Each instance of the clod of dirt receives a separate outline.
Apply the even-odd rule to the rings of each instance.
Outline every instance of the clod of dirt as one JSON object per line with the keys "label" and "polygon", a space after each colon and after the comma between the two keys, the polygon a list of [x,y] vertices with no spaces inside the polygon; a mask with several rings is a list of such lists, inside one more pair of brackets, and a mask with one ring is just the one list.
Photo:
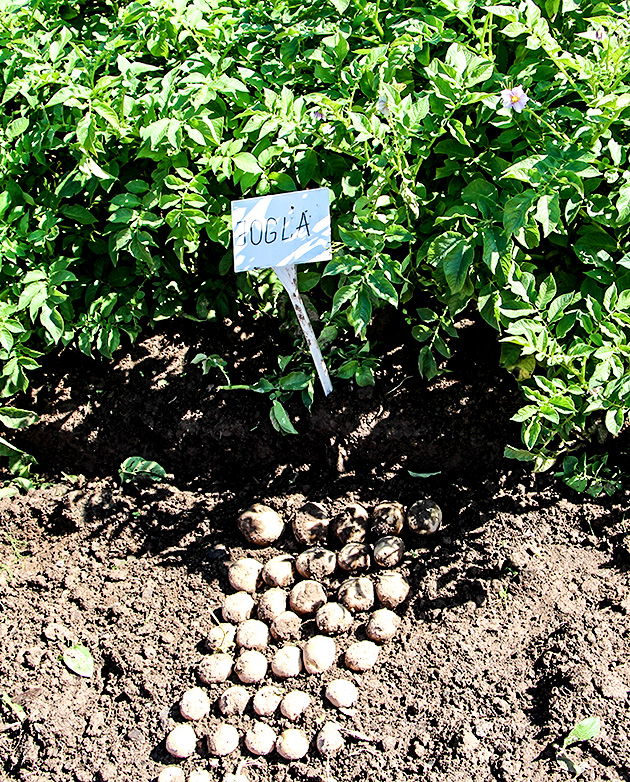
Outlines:
{"label": "clod of dirt", "polygon": [[238,624],[250,618],[255,604],[254,600],[250,594],[243,591],[241,591],[225,597],[222,608],[223,619],[227,622],[232,622]]}
{"label": "clod of dirt", "polygon": [[360,543],[365,541],[369,525],[369,518],[367,510],[361,505],[357,503],[351,503],[345,507],[343,511],[334,518],[332,525],[333,532],[343,545],[353,542]]}
{"label": "clod of dirt", "polygon": [[373,667],[377,660],[379,655],[379,647],[371,641],[359,641],[350,645],[346,651],[345,656],[345,663],[347,667],[354,671],[361,672],[367,671]]}
{"label": "clod of dirt", "polygon": [[323,605],[327,602],[327,595],[325,590],[322,585],[315,581],[311,580],[304,580],[294,586],[289,595],[289,603],[292,610],[296,613],[302,616],[307,616],[313,614]]}
{"label": "clod of dirt", "polygon": [[266,624],[260,620],[252,619],[248,619],[239,625],[236,634],[236,644],[240,647],[246,649],[254,649],[262,652],[267,646],[269,642],[269,630]]}
{"label": "clod of dirt", "polygon": [[405,518],[405,514],[404,507],[398,502],[385,502],[377,504],[373,510],[373,521],[371,531],[374,539],[394,535],[398,535],[403,529]]}
{"label": "clod of dirt", "polygon": [[311,704],[311,697],[306,693],[298,690],[294,690],[286,694],[281,701],[280,708],[282,715],[294,722],[296,721],[304,714]]}
{"label": "clod of dirt", "polygon": [[369,639],[373,641],[382,643],[390,640],[396,635],[401,623],[400,617],[392,611],[386,608],[382,608],[375,611],[370,618],[366,627],[366,633]]}
{"label": "clod of dirt", "polygon": [[270,628],[272,636],[277,640],[295,640],[299,638],[301,634],[302,621],[298,615],[291,611],[285,611],[273,620]]}
{"label": "clod of dirt", "polygon": [[378,540],[375,544],[373,553],[375,562],[382,567],[391,568],[397,566],[402,560],[405,550],[404,543],[400,537],[394,536],[386,536]]}
{"label": "clod of dirt", "polygon": [[346,632],[352,625],[353,619],[351,614],[346,607],[338,603],[331,602],[324,605],[317,611],[316,618],[316,622],[318,629],[322,632],[330,635],[334,635]]}
{"label": "clod of dirt", "polygon": [[157,778],[156,782],[185,782],[185,775],[182,769],[177,766],[167,766],[161,770]]}
{"label": "clod of dirt", "polygon": [[197,737],[193,727],[187,724],[178,725],[171,730],[166,739],[166,750],[174,757],[181,759],[189,757],[195,752],[197,740]]}
{"label": "clod of dirt", "polygon": [[234,666],[234,670],[240,681],[246,684],[250,684],[259,682],[263,680],[267,671],[267,661],[265,657],[261,652],[254,650],[247,650],[241,653]]}
{"label": "clod of dirt", "polygon": [[261,687],[255,695],[253,701],[253,708],[255,713],[260,716],[272,716],[278,707],[283,697],[283,692],[279,687],[269,685]]}
{"label": "clod of dirt", "polygon": [[276,749],[279,755],[288,760],[296,760],[302,758],[308,753],[309,743],[305,733],[299,729],[286,729],[278,738],[276,742]]}
{"label": "clod of dirt", "polygon": [[210,702],[208,697],[204,690],[199,687],[193,687],[185,692],[180,699],[179,708],[181,716],[185,719],[190,720],[199,720],[205,717],[210,711]]}
{"label": "clod of dirt", "polygon": [[348,579],[342,583],[339,589],[338,596],[345,607],[354,613],[369,610],[374,604],[374,587],[370,579],[365,576]]}
{"label": "clod of dirt", "polygon": [[217,723],[211,730],[207,737],[207,746],[210,754],[216,756],[225,756],[230,754],[238,748],[239,742],[239,735],[237,730],[231,725],[224,723]]}
{"label": "clod of dirt", "polygon": [[418,534],[433,534],[439,529],[442,523],[443,514],[438,505],[433,500],[420,500],[413,504],[407,511],[407,521],[409,529]]}
{"label": "clod of dirt", "polygon": [[259,503],[255,503],[238,517],[237,522],[239,529],[248,542],[261,547],[270,545],[280,537],[284,529],[284,523],[278,513],[271,508]]}
{"label": "clod of dirt", "polygon": [[210,629],[205,640],[205,646],[211,652],[227,652],[233,648],[235,644],[236,627],[230,623],[222,623]]}
{"label": "clod of dirt", "polygon": [[329,757],[340,751],[344,745],[344,740],[340,732],[340,726],[335,722],[326,722],[320,731],[317,736],[316,743],[317,748],[320,754],[325,757]]}
{"label": "clod of dirt", "polygon": [[356,702],[358,698],[358,689],[354,683],[345,679],[335,679],[328,683],[325,690],[325,697],[332,705],[338,708],[345,709],[351,708]]}
{"label": "clod of dirt", "polygon": [[271,622],[287,609],[287,594],[281,588],[271,588],[262,594],[259,600],[257,608],[258,618],[264,621]]}
{"label": "clod of dirt", "polygon": [[361,543],[348,543],[337,553],[337,561],[340,568],[345,571],[350,572],[354,572],[362,570],[368,570],[371,564],[370,547]]}
{"label": "clod of dirt", "polygon": [[295,565],[298,572],[301,576],[307,579],[320,580],[326,578],[334,573],[337,563],[336,555],[331,551],[322,547],[313,547],[304,551],[297,557]]}
{"label": "clod of dirt", "polygon": [[330,520],[327,515],[327,511],[320,503],[312,502],[306,502],[298,511],[292,523],[293,532],[297,541],[302,544],[311,546],[317,544],[324,544],[327,539],[328,531]]}
{"label": "clod of dirt", "polygon": [[198,673],[199,677],[204,684],[210,684],[223,682],[227,680],[232,672],[234,661],[230,655],[223,653],[216,653],[202,659],[198,667]]}
{"label": "clod of dirt", "polygon": [[262,577],[265,583],[272,587],[290,587],[295,581],[295,560],[291,555],[283,554],[273,558],[266,563],[262,570]]}
{"label": "clod of dirt", "polygon": [[246,592],[252,594],[256,592],[261,572],[263,569],[263,565],[256,560],[251,558],[244,558],[232,563],[228,568],[228,581],[234,590]]}
{"label": "clod of dirt", "polygon": [[334,664],[336,656],[336,645],[334,639],[321,635],[310,638],[304,645],[303,650],[303,663],[306,670],[309,674],[321,673],[327,670]]}
{"label": "clod of dirt", "polygon": [[220,697],[218,703],[219,710],[223,715],[228,716],[242,715],[246,709],[250,699],[250,693],[245,687],[235,686],[227,689]]}
{"label": "clod of dirt", "polygon": [[276,732],[269,726],[259,721],[255,721],[250,729],[246,731],[245,740],[245,744],[248,750],[253,754],[259,756],[264,756],[270,754],[273,750],[276,742],[277,736]]}
{"label": "clod of dirt", "polygon": [[302,653],[298,646],[287,645],[277,650],[271,661],[271,667],[274,674],[280,678],[285,679],[294,677],[300,674],[302,670]]}
{"label": "clod of dirt", "polygon": [[400,573],[396,571],[380,573],[375,580],[375,589],[378,600],[386,607],[392,609],[396,607],[406,600],[410,590],[410,585],[406,578]]}

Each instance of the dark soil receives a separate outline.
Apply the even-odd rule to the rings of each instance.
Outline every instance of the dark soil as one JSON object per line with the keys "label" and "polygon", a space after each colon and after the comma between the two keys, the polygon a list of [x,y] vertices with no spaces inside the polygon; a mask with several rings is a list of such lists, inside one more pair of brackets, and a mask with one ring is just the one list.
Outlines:
{"label": "dark soil", "polygon": [[[564,780],[571,776],[557,764],[553,745],[577,722],[589,716],[601,717],[601,735],[567,751],[587,780],[630,780],[628,717],[630,678],[630,531],[624,516],[627,498],[598,502],[573,495],[547,475],[533,478],[524,466],[502,458],[505,443],[518,444],[518,428],[509,420],[519,403],[513,378],[498,369],[496,342],[482,325],[462,320],[458,350],[448,373],[427,386],[416,377],[414,346],[401,347],[401,325],[389,317],[375,329],[386,353],[375,389],[357,389],[339,382],[330,398],[317,397],[310,416],[298,403],[288,405],[301,435],[283,438],[269,425],[269,400],[253,393],[220,391],[221,376],[203,373],[190,362],[198,352],[228,356],[232,376],[251,382],[284,351],[292,335],[260,333],[271,326],[245,318],[239,326],[168,326],[110,362],[95,362],[68,351],[47,362],[27,402],[41,414],[41,422],[19,435],[18,443],[37,456],[46,483],[25,495],[0,502],[0,778],[39,782],[55,780],[148,782],[169,762],[163,739],[180,719],[177,704],[182,691],[196,683],[195,669],[205,653],[203,641],[228,586],[225,563],[248,553],[265,561],[276,553],[298,549],[288,533],[273,548],[249,552],[235,526],[237,514],[255,501],[266,502],[289,520],[305,500],[319,500],[333,514],[351,500],[373,507],[378,501],[432,498],[443,508],[445,525],[434,537],[406,537],[408,552],[403,567],[413,586],[400,631],[368,674],[351,674],[341,666],[318,676],[301,675],[294,684],[313,695],[313,705],[300,725],[313,740],[322,718],[333,717],[352,732],[328,771],[314,749],[303,762],[285,763],[275,756],[246,768],[251,780],[348,780],[454,782]],[[122,488],[116,474],[121,461],[134,454],[157,461],[169,472],[167,483]],[[322,685],[342,674],[360,685],[359,705],[354,714],[337,714],[322,701]],[[89,648],[95,660],[94,676],[83,679],[66,669],[60,654],[77,641]],[[183,769],[208,768],[216,779],[239,764],[240,753],[215,763],[200,742],[198,754],[180,763]],[[365,616],[359,616],[351,633],[339,641],[339,652],[363,632]],[[216,718],[216,710],[196,728],[200,738]],[[244,730],[252,719],[250,711],[233,723]],[[215,700],[226,685],[206,688]],[[267,720],[278,729],[288,723],[280,718]],[[416,479],[409,472],[437,474]]]}

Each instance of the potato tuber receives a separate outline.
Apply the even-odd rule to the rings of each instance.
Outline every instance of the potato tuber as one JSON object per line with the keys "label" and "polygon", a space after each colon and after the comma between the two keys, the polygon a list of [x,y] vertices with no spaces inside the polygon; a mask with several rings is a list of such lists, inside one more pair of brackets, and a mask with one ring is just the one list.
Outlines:
{"label": "potato tuber", "polygon": [[250,618],[255,604],[251,594],[241,591],[225,597],[223,602],[222,613],[225,622],[240,623]]}
{"label": "potato tuber", "polygon": [[309,743],[307,738],[304,732],[298,729],[286,729],[278,738],[276,742],[276,749],[279,755],[288,760],[296,760],[302,758],[308,753]]}
{"label": "potato tuber", "polygon": [[291,591],[289,595],[289,603],[292,610],[301,616],[307,616],[313,614],[323,605],[327,602],[327,595],[325,589],[318,582],[311,580],[305,580],[296,584]]}
{"label": "potato tuber", "polygon": [[409,529],[418,534],[433,534],[440,528],[442,521],[442,512],[439,506],[433,500],[420,500],[412,505],[407,512],[407,517]]}
{"label": "potato tuber", "polygon": [[358,689],[354,683],[345,679],[335,679],[328,683],[325,690],[325,698],[334,706],[341,709],[347,709],[352,707],[356,702],[358,698]]}
{"label": "potato tuber", "polygon": [[218,702],[218,706],[221,713],[226,716],[231,716],[242,715],[246,709],[250,699],[250,693],[245,687],[237,686],[233,686],[224,691],[220,697]]}
{"label": "potato tuber", "polygon": [[363,672],[368,670],[373,667],[376,662],[379,655],[379,647],[371,641],[360,641],[354,643],[349,646],[345,653],[345,663],[347,667],[354,671]]}
{"label": "potato tuber", "polygon": [[318,629],[322,632],[330,635],[334,635],[346,632],[352,625],[353,619],[351,614],[346,607],[338,603],[328,603],[319,608],[316,614],[316,622]]}
{"label": "potato tuber", "polygon": [[253,708],[255,713],[260,716],[270,716],[274,714],[280,703],[283,696],[283,692],[279,687],[273,686],[262,686],[255,695],[253,701]]}
{"label": "potato tuber", "polygon": [[179,707],[180,713],[183,718],[189,720],[199,720],[205,717],[210,711],[210,702],[208,697],[204,690],[199,687],[193,687],[185,692],[181,697]]}
{"label": "potato tuber", "polygon": [[310,696],[306,693],[298,690],[294,690],[286,694],[283,698],[280,705],[280,710],[283,716],[294,722],[298,720],[310,706],[311,702]]}
{"label": "potato tuber", "polygon": [[410,585],[404,576],[400,573],[396,571],[387,571],[378,575],[375,580],[375,589],[378,600],[386,607],[392,609],[401,604],[408,596],[410,589]]}
{"label": "potato tuber", "polygon": [[360,543],[364,542],[366,538],[369,523],[368,512],[362,505],[355,503],[351,503],[345,507],[343,511],[337,515],[333,521],[332,526],[333,532],[343,545],[353,542]]}
{"label": "potato tuber", "polygon": [[402,531],[405,519],[405,514],[403,506],[398,502],[384,502],[377,505],[373,510],[373,521],[371,531],[374,540],[386,536],[398,535]]}
{"label": "potato tuber", "polygon": [[277,736],[275,731],[268,725],[262,722],[255,721],[250,729],[248,729],[245,735],[245,744],[248,750],[253,754],[259,756],[264,756],[270,754],[274,748]]}
{"label": "potato tuber", "polygon": [[238,748],[239,742],[239,735],[237,730],[231,725],[224,723],[217,723],[211,730],[207,737],[207,746],[210,754],[216,756],[225,756],[230,754]]}
{"label": "potato tuber", "polygon": [[395,635],[400,625],[401,621],[400,617],[392,611],[386,608],[382,608],[375,611],[371,616],[366,627],[366,633],[369,639],[376,642],[385,642],[391,640]]}
{"label": "potato tuber", "polygon": [[292,523],[293,532],[297,541],[304,545],[324,544],[327,538],[330,520],[325,509],[321,504],[314,502],[307,502],[298,511]]}
{"label": "potato tuber", "polygon": [[228,580],[233,589],[237,591],[243,591],[251,594],[255,593],[263,566],[256,560],[252,558],[244,558],[232,563],[228,568]]}
{"label": "potato tuber", "polygon": [[295,563],[294,559],[291,555],[283,554],[273,558],[266,563],[262,570],[262,577],[265,583],[272,587],[287,587],[292,585],[295,580]]}
{"label": "potato tuber", "polygon": [[233,663],[233,659],[230,655],[223,653],[216,653],[203,658],[198,667],[198,673],[199,677],[204,684],[212,684],[226,681],[232,673]]}
{"label": "potato tuber", "polygon": [[250,684],[259,682],[263,680],[267,671],[267,661],[265,657],[261,652],[254,650],[247,650],[241,653],[234,666],[234,670],[240,681],[246,684]]}
{"label": "potato tuber", "polygon": [[273,620],[270,628],[272,636],[277,640],[294,640],[299,638],[301,634],[302,619],[292,611],[285,611]]}
{"label": "potato tuber", "polygon": [[337,561],[340,568],[345,571],[353,572],[369,569],[371,562],[370,547],[361,543],[348,543],[337,553]]}
{"label": "potato tuber", "polygon": [[318,734],[316,741],[316,745],[318,750],[321,755],[328,758],[341,750],[344,745],[344,740],[341,734],[339,724],[335,722],[326,722]]}
{"label": "potato tuber", "polygon": [[313,547],[306,550],[299,555],[296,560],[296,568],[299,574],[307,579],[320,580],[326,578],[334,573],[337,563],[337,559],[335,553],[322,547]]}
{"label": "potato tuber", "polygon": [[258,603],[257,612],[259,619],[268,622],[270,622],[286,610],[287,606],[287,595],[281,588],[271,588],[262,594]]}
{"label": "potato tuber", "polygon": [[227,652],[234,647],[235,641],[236,627],[230,623],[223,622],[210,629],[206,638],[205,643],[206,648],[212,652]]}
{"label": "potato tuber", "polygon": [[260,620],[252,619],[248,619],[239,625],[236,634],[236,644],[240,647],[246,649],[255,649],[262,652],[267,646],[269,641],[269,630],[266,624]]}
{"label": "potato tuber", "polygon": [[269,507],[259,503],[255,503],[238,517],[237,523],[240,531],[249,542],[258,546],[267,546],[276,541],[281,535],[284,529],[284,524],[278,513]]}
{"label": "potato tuber", "polygon": [[365,576],[348,579],[342,583],[339,589],[338,596],[345,607],[354,613],[368,610],[374,605],[374,588],[370,579]]}
{"label": "potato tuber", "polygon": [[322,635],[318,635],[309,639],[304,645],[302,653],[304,667],[309,674],[321,673],[327,670],[334,664],[336,656],[336,645],[333,639]]}
{"label": "potato tuber", "polygon": [[380,539],[375,543],[373,556],[375,561],[379,566],[389,568],[397,566],[401,561],[405,551],[405,547],[402,539],[396,536],[387,536]]}
{"label": "potato tuber", "polygon": [[185,724],[180,724],[171,730],[166,739],[166,750],[174,757],[182,759],[189,757],[195,752],[197,740],[196,734],[192,726]]}
{"label": "potato tuber", "polygon": [[280,678],[284,679],[294,677],[300,674],[302,670],[302,653],[298,646],[286,645],[278,650],[274,655],[271,662],[271,667],[274,674]]}

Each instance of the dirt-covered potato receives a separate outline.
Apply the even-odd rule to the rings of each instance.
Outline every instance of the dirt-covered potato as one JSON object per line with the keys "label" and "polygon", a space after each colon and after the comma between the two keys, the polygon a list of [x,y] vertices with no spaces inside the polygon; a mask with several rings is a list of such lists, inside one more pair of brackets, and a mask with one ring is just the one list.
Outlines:
{"label": "dirt-covered potato", "polygon": [[339,589],[338,596],[343,605],[353,613],[369,610],[374,604],[374,588],[370,579],[366,576],[347,579],[342,583]]}
{"label": "dirt-covered potato", "polygon": [[287,606],[287,595],[285,591],[280,588],[271,588],[264,592],[260,597],[257,608],[257,614],[259,619],[263,621],[270,622],[286,610]]}
{"label": "dirt-covered potato", "polygon": [[361,672],[367,671],[373,667],[377,660],[379,655],[379,647],[371,641],[360,641],[354,643],[349,646],[345,653],[345,663],[347,667],[354,671]]}
{"label": "dirt-covered potato", "polygon": [[299,675],[302,670],[302,653],[299,647],[292,645],[287,645],[277,650],[272,659],[271,664],[272,671],[278,677],[282,679],[292,678]]}
{"label": "dirt-covered potato", "polygon": [[253,708],[255,713],[260,716],[272,716],[278,707],[283,697],[283,691],[277,686],[262,686],[255,695],[253,701]]}
{"label": "dirt-covered potato", "polygon": [[218,706],[221,713],[226,716],[231,716],[242,715],[246,709],[250,699],[250,693],[245,687],[237,686],[229,688],[222,693],[218,702]]}
{"label": "dirt-covered potato", "polygon": [[320,754],[325,757],[329,757],[340,751],[344,745],[344,740],[341,734],[339,724],[335,722],[325,722],[317,736],[316,743],[317,748]]}
{"label": "dirt-covered potato", "polygon": [[292,610],[300,616],[306,616],[314,614],[319,608],[327,602],[327,595],[325,590],[322,585],[315,581],[311,580],[305,580],[298,583],[294,586],[289,594],[289,603]]}
{"label": "dirt-covered potato", "polygon": [[393,609],[406,600],[410,590],[410,586],[407,580],[402,574],[397,571],[386,571],[378,575],[375,580],[375,590],[378,600],[387,608]]}
{"label": "dirt-covered potato", "polygon": [[241,591],[225,597],[223,602],[222,611],[224,621],[237,624],[250,618],[255,604],[254,600],[250,594],[243,591]]}
{"label": "dirt-covered potato", "polygon": [[278,513],[269,507],[259,503],[255,503],[238,517],[237,522],[240,531],[248,541],[254,545],[265,547],[276,541],[281,535],[284,529],[284,523]]}
{"label": "dirt-covered potato", "polygon": [[349,709],[355,704],[358,698],[358,689],[354,683],[345,679],[335,679],[328,683],[325,690],[325,698],[334,706],[341,709]]}
{"label": "dirt-covered potato", "polygon": [[233,589],[253,594],[256,590],[259,580],[260,574],[263,568],[262,564],[252,558],[245,558],[236,561],[229,565],[228,570],[228,580]]}
{"label": "dirt-covered potato", "polygon": [[290,587],[295,581],[295,561],[292,555],[285,554],[274,557],[266,563],[262,570],[262,578],[267,585],[273,587]]}
{"label": "dirt-covered potato", "polygon": [[397,566],[401,561],[405,551],[405,547],[401,538],[396,536],[387,536],[379,539],[375,544],[373,554],[375,562],[382,567],[391,568]]}
{"label": "dirt-covered potato", "polygon": [[391,640],[396,634],[400,626],[401,620],[397,614],[387,608],[383,608],[375,611],[371,616],[366,627],[366,634],[370,640],[381,643]]}
{"label": "dirt-covered potato", "polygon": [[372,516],[373,520],[371,529],[372,539],[376,539],[387,536],[394,536],[399,535],[403,528],[405,519],[404,507],[398,502],[384,502],[378,504],[373,510]]}
{"label": "dirt-covered potato", "polygon": [[309,745],[308,739],[303,731],[298,729],[286,729],[278,738],[276,742],[276,750],[281,757],[288,760],[297,760],[303,757],[308,753]]}
{"label": "dirt-covered potato", "polygon": [[299,639],[301,634],[302,620],[298,615],[291,611],[285,611],[273,620],[270,628],[272,636],[277,640],[282,640],[282,641]]}
{"label": "dirt-covered potato", "polygon": [[321,673],[327,670],[334,664],[336,656],[336,645],[334,640],[328,636],[316,635],[308,640],[303,647],[302,654],[304,667],[309,674]]}
{"label": "dirt-covered potato", "polygon": [[238,748],[239,742],[239,735],[237,730],[231,725],[224,723],[217,723],[210,731],[207,737],[207,746],[210,754],[216,756],[225,756],[232,753]]}
{"label": "dirt-covered potato", "polygon": [[182,695],[179,705],[180,714],[184,719],[196,721],[205,717],[210,712],[210,702],[208,697],[204,690],[199,687],[193,687],[188,690]]}
{"label": "dirt-covered potato", "polygon": [[337,559],[335,553],[322,547],[314,547],[307,549],[298,556],[295,563],[298,573],[306,579],[321,580],[326,578],[334,573],[337,563]]}
{"label": "dirt-covered potato", "polygon": [[188,777],[188,782],[212,782],[212,778],[209,772],[204,769],[196,769],[191,771]]}
{"label": "dirt-covered potato", "polygon": [[259,682],[263,680],[267,671],[267,661],[265,657],[261,652],[254,650],[247,650],[241,653],[234,666],[234,670],[240,681],[246,684],[250,684]]}
{"label": "dirt-covered potato", "polygon": [[273,751],[277,737],[275,731],[268,725],[262,722],[255,721],[250,729],[245,733],[245,744],[248,750],[253,754],[259,756],[265,756],[269,754]]}
{"label": "dirt-covered potato", "polygon": [[161,770],[157,777],[156,782],[186,782],[185,775],[182,769],[177,766],[167,766]]}
{"label": "dirt-covered potato", "polygon": [[338,603],[331,602],[324,605],[316,612],[316,622],[317,626],[320,631],[329,635],[335,635],[346,632],[352,625],[353,620],[352,615],[345,606]]}
{"label": "dirt-covered potato", "polygon": [[312,502],[308,502],[298,510],[292,524],[293,531],[297,541],[302,544],[311,546],[317,544],[324,544],[327,539],[328,531],[330,520],[327,515],[327,511],[320,503]]}
{"label": "dirt-covered potato", "polygon": [[337,561],[340,568],[345,571],[350,572],[354,572],[369,569],[371,562],[371,551],[369,546],[361,543],[348,543],[337,553]]}
{"label": "dirt-covered potato", "polygon": [[361,543],[365,541],[367,534],[369,523],[369,518],[367,510],[361,505],[357,503],[351,503],[344,508],[342,512],[335,517],[332,523],[332,531],[343,545],[354,542]]}
{"label": "dirt-covered potato", "polygon": [[181,724],[172,729],[166,738],[166,750],[174,757],[182,759],[189,757],[195,752],[197,740],[197,736],[192,726],[185,724]]}
{"label": "dirt-covered potato", "polygon": [[227,680],[231,674],[234,662],[230,655],[223,653],[215,653],[204,658],[200,663],[198,667],[198,675],[203,684],[208,684],[219,683]]}
{"label": "dirt-covered potato", "polygon": [[236,645],[245,649],[255,649],[259,651],[264,651],[268,644],[269,640],[269,630],[266,624],[259,620],[253,619],[249,619],[240,624],[236,632]]}
{"label": "dirt-covered potato", "polygon": [[418,534],[433,534],[441,527],[443,515],[440,508],[433,500],[420,500],[412,505],[407,512],[407,520],[409,529]]}
{"label": "dirt-covered potato", "polygon": [[280,705],[280,710],[283,716],[294,722],[298,720],[310,706],[311,702],[310,696],[306,693],[298,690],[294,690],[286,694],[283,698]]}
{"label": "dirt-covered potato", "polygon": [[211,652],[227,652],[233,648],[235,644],[236,627],[230,623],[221,623],[210,629],[205,640],[205,646]]}

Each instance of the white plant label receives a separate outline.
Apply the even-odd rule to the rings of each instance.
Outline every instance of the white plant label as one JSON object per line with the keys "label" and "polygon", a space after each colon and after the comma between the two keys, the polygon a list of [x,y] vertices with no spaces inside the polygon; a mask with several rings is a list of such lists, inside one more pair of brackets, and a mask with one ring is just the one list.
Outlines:
{"label": "white plant label", "polygon": [[321,384],[327,396],[332,390],[331,381],[311,324],[298,290],[295,264],[325,261],[332,259],[331,244],[330,193],[326,187],[312,190],[286,193],[242,200],[231,203],[234,268],[238,272],[261,268],[273,268],[288,294],[308,344]]}

